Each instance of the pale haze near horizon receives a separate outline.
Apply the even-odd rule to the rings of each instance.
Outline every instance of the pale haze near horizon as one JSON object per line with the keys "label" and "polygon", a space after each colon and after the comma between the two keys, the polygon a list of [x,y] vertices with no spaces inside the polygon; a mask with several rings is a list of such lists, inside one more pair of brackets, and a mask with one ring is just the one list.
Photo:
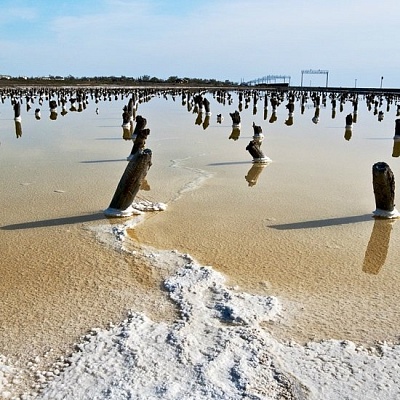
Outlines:
{"label": "pale haze near horizon", "polygon": [[[290,85],[301,85],[302,70],[329,70],[329,86],[399,88],[400,84],[399,70],[400,62],[397,33],[400,4],[398,0],[383,0],[379,2],[368,0],[337,1],[307,0],[249,0],[245,1],[231,0],[176,1],[158,0],[115,0],[47,1],[0,0],[0,74],[32,77],[53,75],[83,77],[106,76],[126,76],[136,78],[144,75],[165,79],[171,76],[224,80],[240,83],[269,75],[290,76]],[[323,74],[303,75],[303,86],[325,86],[327,76]]]}

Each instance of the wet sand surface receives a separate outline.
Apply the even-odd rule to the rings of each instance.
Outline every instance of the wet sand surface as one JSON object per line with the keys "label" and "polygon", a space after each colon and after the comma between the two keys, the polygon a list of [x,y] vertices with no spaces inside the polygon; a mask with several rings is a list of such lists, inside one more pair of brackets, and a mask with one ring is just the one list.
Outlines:
{"label": "wet sand surface", "polygon": [[111,322],[119,322],[132,309],[145,313],[156,320],[174,318],[174,308],[160,289],[164,273],[151,269],[140,254],[125,254],[99,241],[91,229],[96,226],[120,224],[120,220],[104,218],[103,211],[108,205],[126,165],[126,157],[132,145],[122,140],[119,116],[121,106],[110,110],[110,115],[100,116],[95,120],[88,117],[89,112],[74,116],[68,115],[65,120],[50,121],[44,116],[42,121],[32,121],[34,116],[28,115],[22,120],[23,136],[17,140],[13,134],[14,121],[4,116],[6,109],[2,109],[0,157],[1,161],[1,185],[0,274],[1,278],[0,293],[2,304],[0,316],[0,353],[11,358],[16,365],[23,365],[39,356],[44,363],[51,363],[56,358],[69,352],[75,342],[92,328],[106,326]]}
{"label": "wet sand surface", "polygon": [[372,113],[362,113],[354,127],[352,141],[344,140],[344,111],[333,121],[327,108],[318,126],[311,122],[313,110],[306,110],[305,114],[297,117],[292,127],[283,126],[284,114],[273,124],[260,122],[266,134],[262,149],[274,162],[255,172],[259,176],[256,184],[250,187],[247,181],[254,168],[243,150],[252,136],[250,115],[242,125],[242,132],[238,142],[226,141],[231,128],[226,124],[222,139],[215,128],[214,133],[200,132],[194,145],[198,151],[181,163],[198,177],[204,169],[213,175],[197,190],[191,192],[172,203],[166,212],[149,219],[135,229],[135,235],[144,243],[166,249],[174,248],[190,254],[206,265],[211,265],[228,276],[232,285],[239,285],[243,290],[277,296],[283,303],[282,319],[265,327],[282,339],[302,342],[332,338],[352,340],[357,343],[368,344],[384,340],[397,343],[399,314],[398,295],[400,255],[395,245],[399,237],[398,221],[374,220],[371,215],[375,207],[372,185],[372,165],[378,161],[387,161],[396,175],[398,160],[391,157],[393,142],[393,119],[388,122],[378,122]]}
{"label": "wet sand surface", "polygon": [[[147,118],[151,133],[146,144],[153,150],[153,164],[148,174],[149,191],[141,191],[138,197],[168,203],[167,211],[147,214],[145,221],[130,232],[137,248],[147,245],[162,249],[177,249],[226,274],[231,284],[252,292],[278,296],[284,306],[281,319],[265,327],[280,338],[300,341],[335,338],[370,344],[377,340],[397,341],[399,312],[399,253],[395,246],[400,236],[398,222],[376,221],[371,217],[374,207],[371,168],[376,161],[388,161],[396,176],[398,160],[391,157],[394,115],[379,123],[373,113],[361,112],[350,141],[343,140],[345,111],[332,121],[329,110],[321,110],[321,121],[316,125],[311,122],[313,110],[306,110],[305,115],[296,114],[293,127],[284,126],[286,114],[283,106],[274,125],[264,121],[261,111],[253,116],[250,109],[243,112],[241,134],[237,141],[229,139],[232,129],[229,114],[238,107],[215,104],[209,126],[195,125],[196,115],[171,100],[154,99],[139,106],[138,114]],[[121,111],[125,101],[100,104],[100,114],[96,117],[93,104],[82,113],[67,114],[63,119],[34,121],[32,111],[22,119],[23,136],[15,139],[11,112],[3,105],[0,116],[1,197],[0,262],[2,310],[0,317],[0,353],[24,361],[53,349],[54,354],[60,354],[89,329],[122,319],[130,308],[143,312],[155,319],[173,319],[174,309],[160,288],[164,273],[148,267],[143,257],[116,251],[97,239],[90,227],[119,223],[103,216],[125,167],[132,143],[122,140]],[[258,171],[245,148],[251,138],[253,121],[263,126],[265,137],[262,149],[274,161]],[[226,117],[222,125],[215,122],[219,111]],[[251,187],[248,182],[249,174],[257,181]]]}

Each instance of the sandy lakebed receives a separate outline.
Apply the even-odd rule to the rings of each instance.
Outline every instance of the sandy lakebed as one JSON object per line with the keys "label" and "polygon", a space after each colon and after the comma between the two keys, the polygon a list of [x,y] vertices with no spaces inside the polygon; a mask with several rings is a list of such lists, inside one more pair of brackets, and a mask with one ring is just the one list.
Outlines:
{"label": "sandy lakebed", "polygon": [[[106,218],[104,214],[126,165],[133,142],[123,139],[121,113],[131,94],[100,98],[97,103],[89,96],[82,110],[58,107],[56,119],[49,119],[48,98],[39,106],[39,95],[28,111],[23,97],[20,126],[16,123],[9,97],[0,106],[1,218],[0,241],[1,256],[0,373],[0,398],[14,399],[395,399],[400,396],[399,298],[400,254],[396,246],[400,233],[396,220],[375,220],[371,168],[378,161],[388,162],[396,176],[399,169],[393,141],[396,101],[387,109],[386,99],[378,108],[385,114],[379,121],[374,109],[368,110],[364,96],[360,96],[356,121],[350,135],[345,130],[345,116],[355,110],[348,98],[333,119],[330,99],[317,110],[310,97],[302,111],[297,98],[291,124],[288,120],[287,97],[283,97],[273,119],[271,104],[266,112],[261,92],[256,109],[252,99],[240,105],[237,92],[222,101],[209,92],[202,95],[210,101],[212,115],[198,114],[190,99],[178,94],[156,92],[136,104],[136,114],[145,117],[151,132],[145,145],[154,152],[143,190],[137,196],[138,205],[165,204],[165,211],[146,211],[128,218]],[[245,148],[253,136],[252,123],[261,126],[265,137],[261,148],[272,162],[257,166]],[[234,132],[229,114],[241,107],[241,130]],[[35,119],[35,108],[41,108],[41,119]],[[218,113],[225,118],[217,123]]]}

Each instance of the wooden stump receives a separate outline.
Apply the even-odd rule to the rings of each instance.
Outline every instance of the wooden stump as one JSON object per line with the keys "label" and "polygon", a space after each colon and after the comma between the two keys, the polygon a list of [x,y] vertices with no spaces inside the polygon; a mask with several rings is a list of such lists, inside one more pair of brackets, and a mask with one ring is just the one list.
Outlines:
{"label": "wooden stump", "polygon": [[146,148],[143,152],[137,153],[134,156],[129,162],[121,178],[111,202],[108,208],[104,212],[105,216],[122,217],[130,216],[136,211],[132,208],[132,204],[152,163],[151,164],[152,151]]}
{"label": "wooden stump", "polygon": [[150,129],[144,129],[147,123],[146,119],[138,115],[136,118],[136,125],[134,130],[131,136],[134,141],[134,142],[130,155],[128,156],[128,160],[130,160],[134,155],[136,153],[144,149],[146,140],[148,135],[150,134]]}
{"label": "wooden stump", "polygon": [[260,147],[260,143],[254,140],[253,140],[251,141],[250,141],[246,148],[246,150],[250,153],[253,158],[253,162],[257,162],[264,163],[271,161],[269,158],[264,155]]}
{"label": "wooden stump", "polygon": [[399,212],[395,209],[395,205],[394,201],[395,197],[395,181],[393,173],[388,165],[384,162],[379,162],[374,164],[372,168],[373,182],[373,189],[375,197],[376,210],[372,213],[376,216],[384,218],[396,218],[400,216]]}
{"label": "wooden stump", "polygon": [[210,103],[208,99],[206,98],[204,98],[203,101],[203,103],[206,114],[211,115],[210,108]]}
{"label": "wooden stump", "polygon": [[15,102],[13,106],[14,114],[14,118],[16,121],[20,121],[21,119],[21,109],[20,104],[19,102]]}
{"label": "wooden stump", "polygon": [[15,125],[15,129],[16,137],[18,138],[22,136],[22,127],[21,122],[17,119],[14,120]]}
{"label": "wooden stump", "polygon": [[255,125],[254,121],[253,124],[253,140],[259,143],[260,146],[264,138],[264,136],[262,133],[262,127],[260,126]]}
{"label": "wooden stump", "polygon": [[240,125],[241,121],[240,113],[236,110],[234,113],[230,113],[230,117],[231,115],[233,125]]}

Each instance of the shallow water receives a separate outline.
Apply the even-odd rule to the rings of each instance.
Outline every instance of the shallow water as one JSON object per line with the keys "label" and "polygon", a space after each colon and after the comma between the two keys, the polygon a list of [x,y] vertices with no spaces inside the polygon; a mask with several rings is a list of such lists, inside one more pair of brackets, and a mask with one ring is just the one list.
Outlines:
{"label": "shallow water", "polygon": [[[240,137],[233,141],[230,113],[239,108],[236,96],[232,105],[218,104],[209,93],[212,115],[206,127],[204,114],[199,126],[198,116],[179,99],[156,97],[139,105],[137,114],[146,117],[151,133],[146,144],[153,152],[153,164],[146,178],[151,190],[139,191],[138,198],[168,203],[167,211],[147,215],[145,221],[130,232],[138,244],[182,251],[226,274],[232,284],[252,292],[279,296],[283,306],[281,319],[265,327],[283,339],[302,341],[334,338],[369,343],[379,340],[397,341],[399,266],[400,254],[396,247],[399,231],[396,221],[375,221],[372,217],[374,206],[371,168],[376,161],[387,161],[396,176],[399,160],[392,156],[395,112],[394,105],[381,122],[361,103],[350,141],[345,139],[345,116],[353,110],[350,103],[332,119],[330,107],[320,109],[320,123],[313,124],[314,109],[310,106],[301,114],[297,103],[292,126],[286,126],[287,112],[283,104],[278,108],[276,121],[270,124],[271,110],[265,120],[261,102],[255,115],[251,104],[243,110]],[[125,167],[132,143],[122,139],[121,114],[127,98],[97,103],[90,102],[83,112],[69,112],[53,121],[43,106],[41,120],[35,120],[33,108],[22,113],[22,136],[17,139],[11,104],[0,105],[1,220],[0,239],[3,306],[0,327],[0,353],[25,355],[34,349],[52,348],[72,341],[86,329],[119,319],[128,308],[146,312],[154,318],[171,318],[174,312],[159,289],[163,273],[147,269],[142,261],[103,247],[86,228],[100,224],[117,223],[103,216]],[[261,148],[273,162],[258,169],[245,149],[253,134],[252,122],[262,126],[265,138]],[[220,112],[225,120],[220,124],[215,121]]]}

